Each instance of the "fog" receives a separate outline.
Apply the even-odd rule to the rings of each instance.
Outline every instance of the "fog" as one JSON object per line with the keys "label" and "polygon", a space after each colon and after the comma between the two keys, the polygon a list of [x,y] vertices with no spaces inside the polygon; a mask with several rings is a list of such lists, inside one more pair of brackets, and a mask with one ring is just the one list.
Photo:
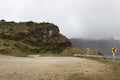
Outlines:
{"label": "fog", "polygon": [[113,38],[113,37],[116,39],[120,39],[120,0],[0,0],[1,1],[0,6],[0,19],[4,19],[7,21],[17,21],[17,22],[21,21],[25,21],[46,22],[50,22],[55,24],[59,26],[61,33],[68,37],[69,38],[73,38],[78,37],[76,38],[94,39]]}

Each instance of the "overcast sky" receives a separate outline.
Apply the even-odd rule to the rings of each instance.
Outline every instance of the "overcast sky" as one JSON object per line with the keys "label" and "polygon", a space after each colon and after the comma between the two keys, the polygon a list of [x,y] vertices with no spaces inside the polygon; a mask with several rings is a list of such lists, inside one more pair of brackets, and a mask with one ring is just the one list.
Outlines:
{"label": "overcast sky", "polygon": [[120,0],[0,0],[0,19],[4,19],[7,21],[18,21],[16,22],[23,21],[30,21],[41,22],[45,21],[46,22],[50,22],[55,24],[59,26],[60,30],[61,33],[70,38],[83,38],[98,39],[115,37],[116,38],[120,38]]}

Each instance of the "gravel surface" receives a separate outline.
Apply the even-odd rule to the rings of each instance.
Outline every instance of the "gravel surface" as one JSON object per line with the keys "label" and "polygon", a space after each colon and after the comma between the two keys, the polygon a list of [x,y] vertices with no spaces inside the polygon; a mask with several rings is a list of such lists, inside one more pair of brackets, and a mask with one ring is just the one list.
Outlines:
{"label": "gravel surface", "polygon": [[84,76],[91,76],[95,77],[97,74],[97,76],[106,77],[111,75],[110,72],[109,66],[96,61],[86,59],[73,57],[39,57],[35,58],[23,57],[16,57],[6,56],[0,55],[0,80],[67,80],[69,77],[70,76],[74,74],[80,74]]}

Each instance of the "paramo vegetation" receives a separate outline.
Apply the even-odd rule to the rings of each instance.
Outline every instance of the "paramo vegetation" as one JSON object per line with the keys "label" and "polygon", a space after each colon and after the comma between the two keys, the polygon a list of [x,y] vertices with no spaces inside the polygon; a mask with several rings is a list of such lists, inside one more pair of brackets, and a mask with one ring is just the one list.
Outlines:
{"label": "paramo vegetation", "polygon": [[32,54],[37,54],[54,53],[66,55],[66,53],[72,55],[70,54],[77,53],[82,53],[85,51],[80,51],[73,48],[72,47],[72,42],[71,44],[70,40],[60,33],[58,26],[52,23],[47,22],[37,23],[32,21],[24,22],[19,22],[9,21],[1,20],[0,23],[0,54],[3,54],[17,56],[26,56]]}

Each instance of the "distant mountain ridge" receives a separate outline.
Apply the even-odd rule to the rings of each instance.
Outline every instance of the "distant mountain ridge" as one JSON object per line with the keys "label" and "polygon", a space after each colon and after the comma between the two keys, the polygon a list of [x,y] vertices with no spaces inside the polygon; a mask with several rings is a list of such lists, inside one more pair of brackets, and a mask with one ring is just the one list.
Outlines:
{"label": "distant mountain ridge", "polygon": [[116,47],[118,49],[118,53],[115,55],[120,55],[120,51],[119,53],[120,49],[120,41],[119,40],[109,39],[95,40],[79,39],[80,38],[74,38],[70,39],[72,43],[73,46],[77,48],[82,49],[91,48],[89,49],[100,51],[102,54],[107,55],[112,55],[111,49],[112,47]]}

